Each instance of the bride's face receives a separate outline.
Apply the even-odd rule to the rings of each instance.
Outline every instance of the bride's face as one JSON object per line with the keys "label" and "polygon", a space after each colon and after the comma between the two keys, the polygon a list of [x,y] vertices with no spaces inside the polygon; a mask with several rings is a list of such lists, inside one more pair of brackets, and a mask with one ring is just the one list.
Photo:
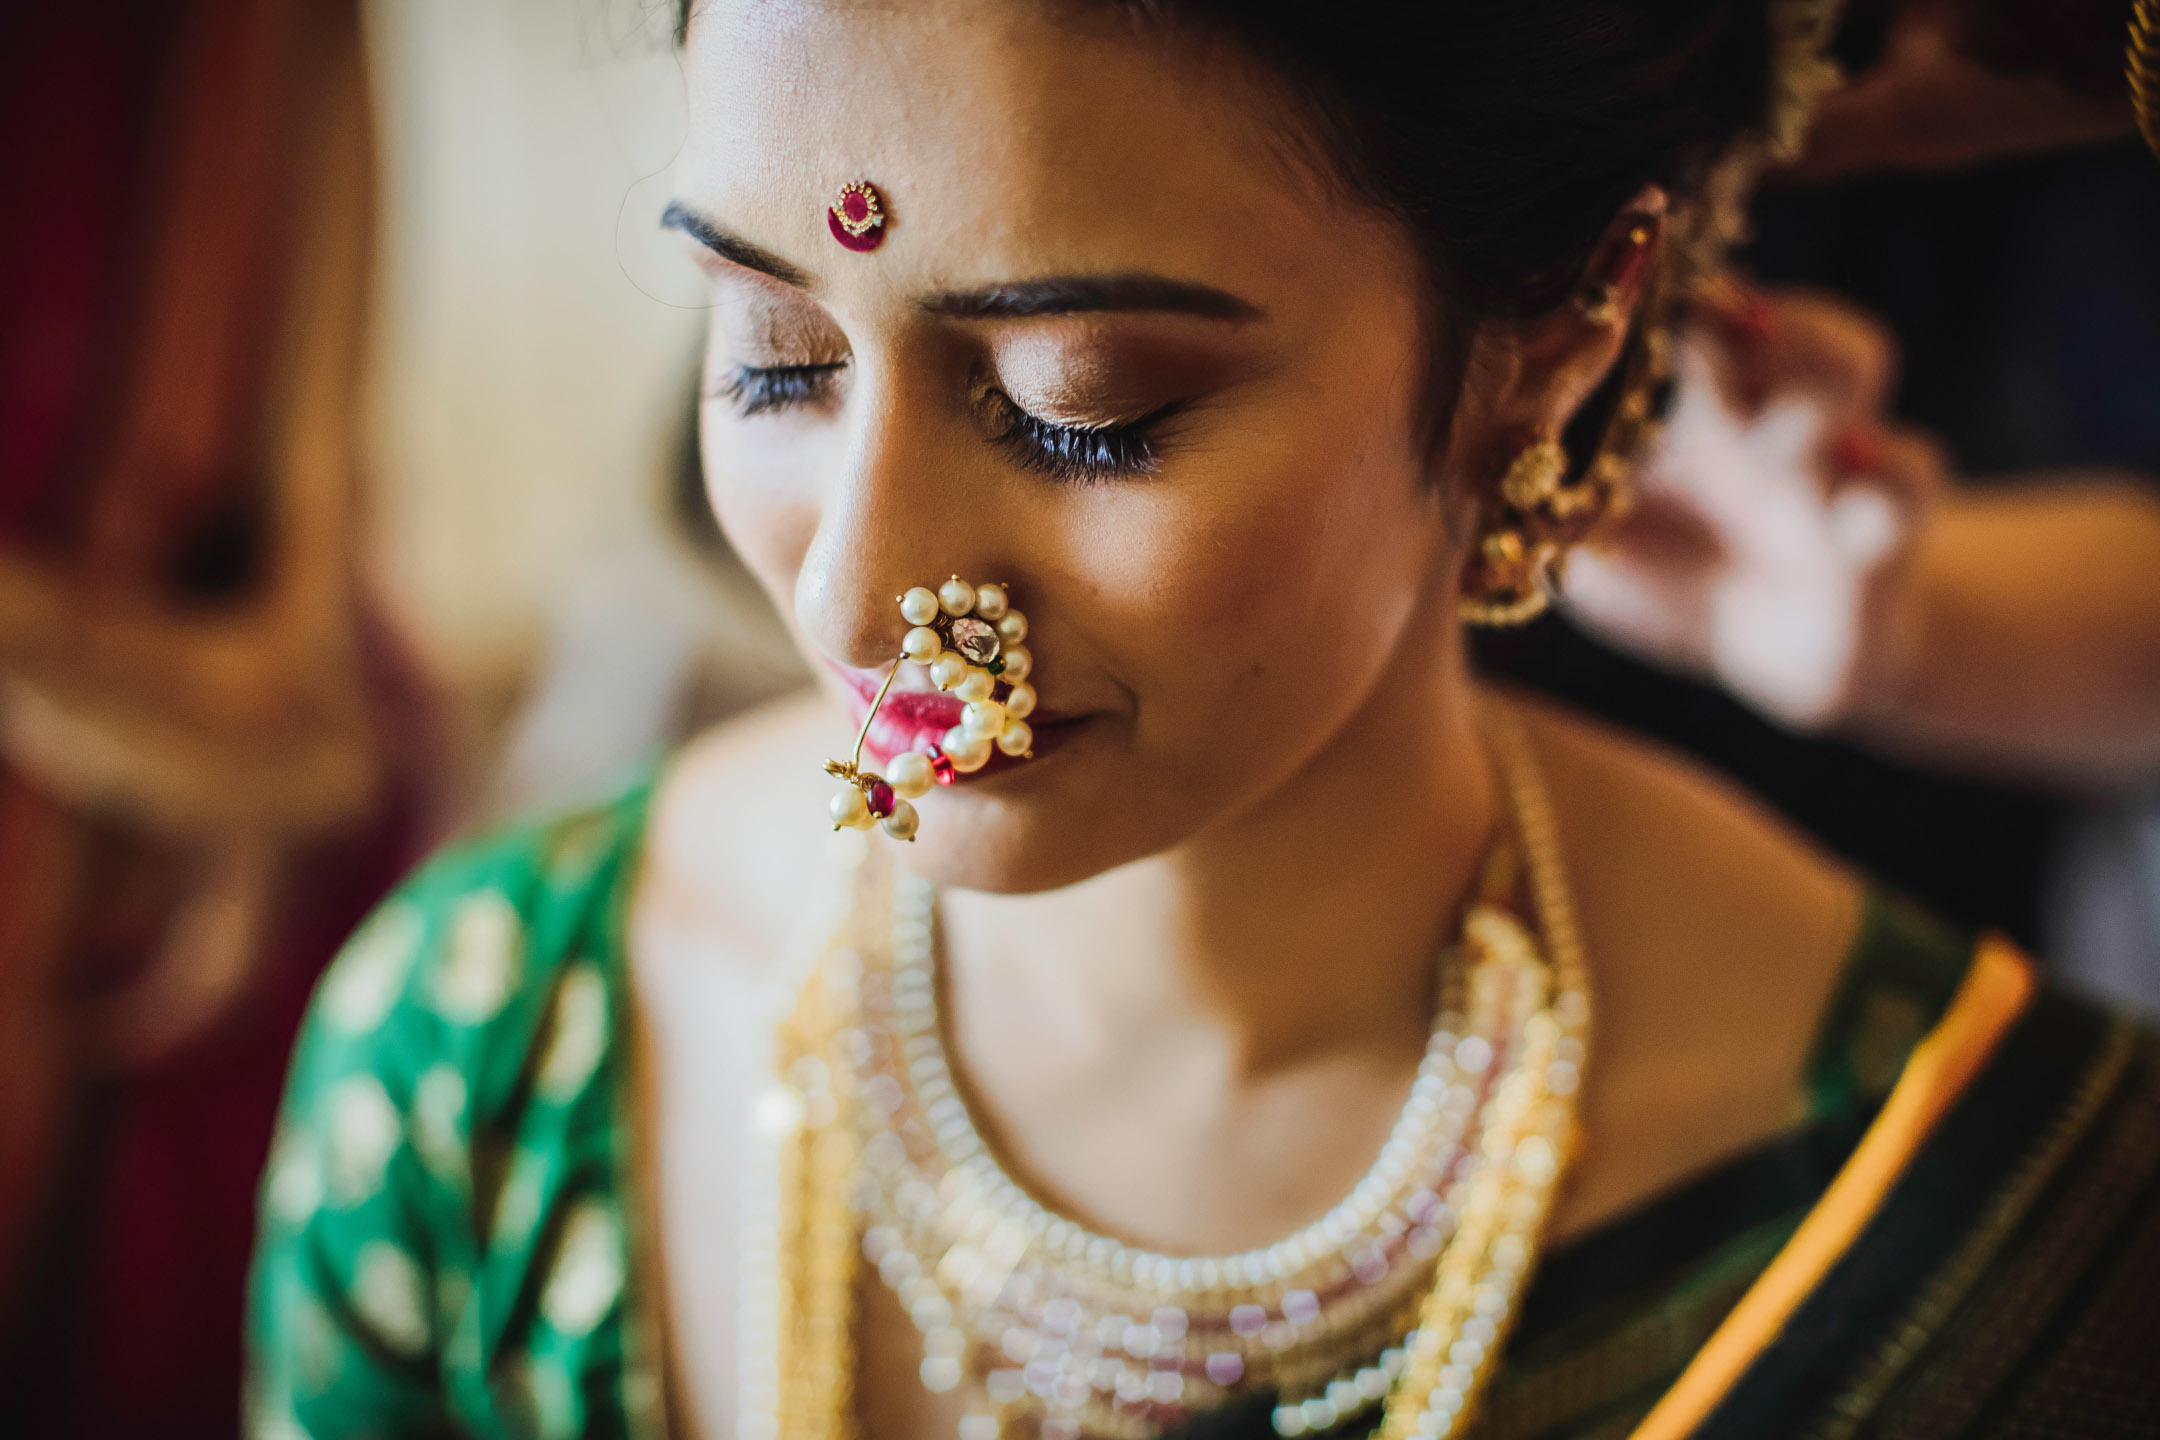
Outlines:
{"label": "bride's face", "polygon": [[[711,498],[727,534],[791,621],[823,685],[857,720],[906,632],[895,597],[951,576],[1004,583],[1032,624],[1036,759],[1003,761],[926,797],[912,864],[952,883],[1009,891],[1053,887],[1154,852],[1248,812],[1312,765],[1381,695],[1447,652],[1459,524],[1426,442],[1429,311],[1413,246],[1387,218],[1337,193],[1297,140],[1286,98],[1236,52],[1138,27],[1117,8],[975,0],[889,5],[710,0],[697,11],[686,55],[692,131],[678,175],[679,217],[713,283],[702,444]],[[836,243],[826,209],[852,180],[874,184],[890,216],[884,241],[865,254]],[[905,744],[917,704],[872,741]],[[898,686],[929,689],[923,669],[907,664]]]}

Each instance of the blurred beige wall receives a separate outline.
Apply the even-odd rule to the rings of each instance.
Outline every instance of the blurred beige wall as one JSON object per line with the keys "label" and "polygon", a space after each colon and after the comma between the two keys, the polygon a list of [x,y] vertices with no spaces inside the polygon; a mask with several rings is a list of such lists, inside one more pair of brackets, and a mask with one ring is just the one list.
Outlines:
{"label": "blurred beige wall", "polygon": [[684,126],[681,74],[668,34],[669,6],[638,0],[369,0],[364,8],[384,175],[378,318],[371,355],[370,452],[371,568],[399,623],[448,694],[464,804],[492,810],[570,798],[682,727],[686,688],[723,693],[723,707],[784,683],[789,664],[742,578],[699,557],[670,516],[669,490],[681,459],[705,303],[697,272],[657,225]]}

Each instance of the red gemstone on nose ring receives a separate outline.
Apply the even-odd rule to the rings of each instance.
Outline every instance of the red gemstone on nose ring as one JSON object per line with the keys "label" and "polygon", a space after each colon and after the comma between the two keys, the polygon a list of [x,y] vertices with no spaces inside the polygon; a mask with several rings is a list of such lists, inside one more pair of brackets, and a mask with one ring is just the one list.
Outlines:
{"label": "red gemstone on nose ring", "polygon": [[865,181],[854,181],[842,186],[835,203],[828,208],[828,225],[835,239],[848,249],[859,252],[875,250],[885,237],[885,216],[881,198],[875,187]]}
{"label": "red gemstone on nose ring", "polygon": [[930,756],[933,773],[936,783],[942,786],[949,786],[956,781],[956,769],[951,760],[940,750],[933,749]]}

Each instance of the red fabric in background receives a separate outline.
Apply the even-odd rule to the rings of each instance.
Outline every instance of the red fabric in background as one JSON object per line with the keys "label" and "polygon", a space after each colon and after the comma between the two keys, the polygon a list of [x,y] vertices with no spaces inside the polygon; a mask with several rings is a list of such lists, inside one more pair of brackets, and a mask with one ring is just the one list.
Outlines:
{"label": "red fabric in background", "polygon": [[0,542],[56,540],[68,517],[69,480],[95,437],[95,412],[119,338],[112,332],[129,290],[127,254],[148,141],[146,125],[159,80],[158,52],[171,35],[171,16],[185,7],[120,4],[16,5],[0,16],[0,194],[7,197],[0,229]]}
{"label": "red fabric in background", "polygon": [[433,723],[424,690],[387,635],[369,636],[371,677],[384,732],[406,738],[392,762],[381,806],[366,826],[288,857],[279,906],[249,999],[214,1030],[167,1063],[125,1078],[88,1081],[75,1114],[74,1163],[54,1195],[45,1270],[29,1320],[0,1364],[0,1434],[27,1440],[218,1440],[239,1435],[245,1288],[256,1220],[256,1196],[297,1024],[321,971],[362,917],[427,847]]}
{"label": "red fabric in background", "polygon": [[312,873],[267,958],[269,980],[234,1024],[171,1066],[130,1080],[117,1089],[105,1165],[81,1273],[83,1302],[74,1350],[68,1434],[85,1437],[214,1437],[238,1433],[245,1274],[254,1236],[256,1184],[265,1162],[291,1042],[313,983],[344,937],[410,861],[410,827],[389,816],[375,833],[304,858]]}
{"label": "red fabric in background", "polygon": [[81,1250],[64,1434],[88,1437],[221,1437],[238,1433],[244,1281],[254,1233],[256,1184],[265,1162],[290,1045],[312,985],[348,932],[407,865],[412,851],[410,817],[386,815],[368,833],[293,859],[297,883],[284,899],[289,911],[269,942],[261,984],[244,1010],[173,1063],[109,1086],[96,1189],[83,1197],[89,1216]]}

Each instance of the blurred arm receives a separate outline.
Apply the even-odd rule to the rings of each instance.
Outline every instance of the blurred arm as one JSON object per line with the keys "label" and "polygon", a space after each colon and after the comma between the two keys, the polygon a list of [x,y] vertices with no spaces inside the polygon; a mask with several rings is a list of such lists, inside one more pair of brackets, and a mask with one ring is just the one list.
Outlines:
{"label": "blurred arm", "polygon": [[1882,170],[1949,170],[2023,154],[2106,142],[2133,133],[2134,119],[2123,76],[2128,16],[2127,0],[1905,0],[1896,7],[1880,61],[1824,100],[1810,128],[1805,152],[1784,174],[1793,183],[1819,183]]}
{"label": "blurred arm", "polygon": [[2091,477],[1953,494],[1931,508],[1904,561],[1884,580],[1854,678],[1848,713],[1855,726],[1891,745],[1939,759],[2079,779],[2111,780],[2160,773],[2160,496],[2133,481]]}

